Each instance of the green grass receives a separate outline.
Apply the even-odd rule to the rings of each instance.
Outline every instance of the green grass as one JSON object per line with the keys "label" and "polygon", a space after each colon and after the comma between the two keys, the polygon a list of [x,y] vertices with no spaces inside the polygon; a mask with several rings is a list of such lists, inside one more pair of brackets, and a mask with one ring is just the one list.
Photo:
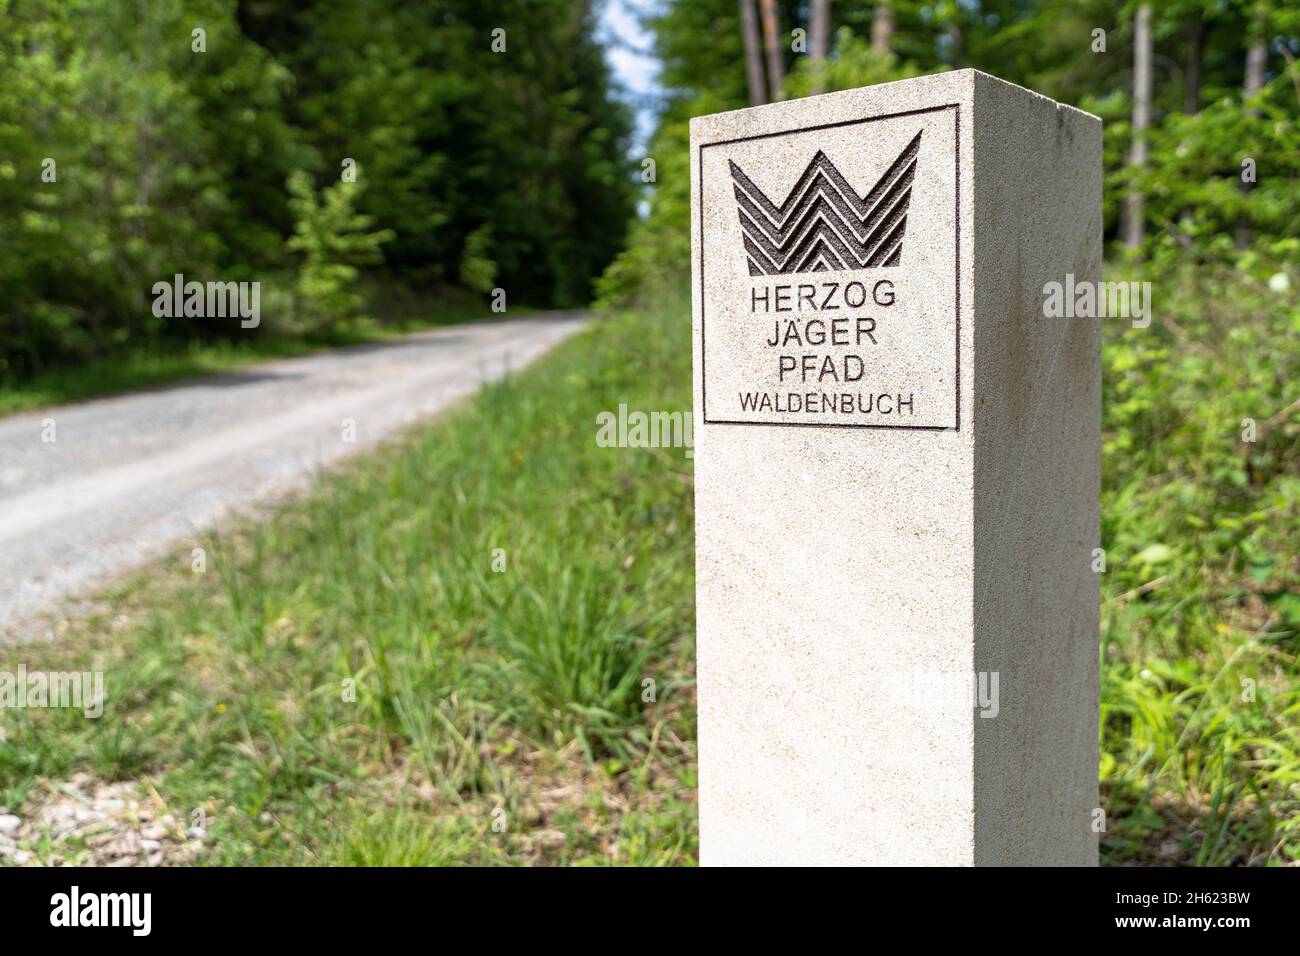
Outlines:
{"label": "green grass", "polygon": [[[1207,865],[1296,863],[1300,858],[1300,558],[1295,532],[1300,526],[1300,416],[1294,384],[1300,380],[1300,306],[1294,293],[1237,276],[1184,268],[1170,271],[1154,285],[1156,320],[1147,330],[1110,323],[1104,349],[1103,542],[1107,551],[1102,614],[1102,791],[1110,825],[1102,843],[1104,863],[1147,862]],[[1255,442],[1243,441],[1243,418],[1256,421]]]}
{"label": "green grass", "polygon": [[[512,380],[486,388],[475,401],[327,481],[311,496],[225,538],[188,543],[169,565],[129,582],[110,601],[126,620],[90,619],[60,646],[22,649],[29,668],[96,662],[105,670],[109,702],[98,722],[52,711],[4,712],[7,741],[0,745],[0,806],[20,807],[38,779],[57,780],[83,767],[102,779],[147,777],[181,816],[205,809],[215,863],[681,863],[694,859],[691,464],[681,449],[611,450],[596,446],[596,415],[621,403],[689,408],[689,358],[679,309],[654,315],[623,315],[600,324]],[[207,572],[190,572],[191,544],[207,547]],[[645,679],[655,681],[654,700],[643,700]],[[504,551],[505,571],[493,571],[496,549]]]}
{"label": "green grass", "polygon": [[[119,615],[86,621],[58,645],[24,648],[28,668],[102,667],[111,699],[99,722],[52,711],[1,712],[0,805],[19,808],[43,781],[86,770],[105,780],[147,778],[180,816],[202,806],[210,822],[207,862],[335,864],[687,864],[696,858],[691,462],[678,450],[597,448],[596,414],[619,407],[670,410],[689,408],[688,306],[684,301],[610,317],[515,378],[326,481],[310,496],[207,546],[207,573],[192,574],[188,543],[168,565],[130,581],[112,597]],[[1156,290],[1157,321],[1146,331],[1111,322],[1106,328],[1102,612],[1103,863],[1282,864],[1300,860],[1300,609],[1296,601],[1300,426],[1286,410],[1300,372],[1293,342],[1300,325],[1294,300],[1239,281],[1225,286],[1209,274],[1176,275]],[[1261,423],[1257,442],[1240,441],[1242,417]],[[505,551],[506,571],[493,571],[494,550]],[[654,700],[642,700],[644,679],[655,681]]]}

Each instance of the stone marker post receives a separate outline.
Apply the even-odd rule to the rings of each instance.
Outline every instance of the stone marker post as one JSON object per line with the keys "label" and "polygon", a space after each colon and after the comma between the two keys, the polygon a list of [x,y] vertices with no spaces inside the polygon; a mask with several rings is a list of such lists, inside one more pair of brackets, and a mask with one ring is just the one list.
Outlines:
{"label": "stone marker post", "polygon": [[1098,835],[1098,695],[1100,376],[1098,320],[1045,317],[1045,285],[1055,282],[1080,290],[1100,280],[1102,139],[1099,119],[976,71],[966,70],[698,118],[691,125],[701,862],[708,864],[1096,864]]}

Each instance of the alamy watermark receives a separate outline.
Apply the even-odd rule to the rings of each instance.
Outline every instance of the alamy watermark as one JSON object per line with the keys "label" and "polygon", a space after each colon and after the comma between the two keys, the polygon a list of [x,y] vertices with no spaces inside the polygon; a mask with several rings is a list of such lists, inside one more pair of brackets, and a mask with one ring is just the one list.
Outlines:
{"label": "alamy watermark", "polygon": [[67,893],[56,893],[50,897],[51,910],[49,922],[52,927],[129,927],[135,937],[150,936],[152,899],[151,892],[82,892],[78,885],[72,885]]}
{"label": "alamy watermark", "polygon": [[1001,675],[999,671],[972,671],[920,668],[890,674],[886,679],[886,694],[894,703],[916,712],[928,712],[941,715],[955,713],[961,708],[973,706],[981,718],[990,719],[996,718],[1000,712],[1000,695]]}
{"label": "alamy watermark", "polygon": [[96,719],[102,715],[104,703],[104,672],[62,672],[28,671],[25,664],[20,664],[16,672],[0,671],[0,709],[79,708],[87,719]]}
{"label": "alamy watermark", "polygon": [[185,281],[182,273],[176,273],[172,282],[161,280],[153,285],[153,314],[159,318],[192,317],[223,318],[239,316],[242,329],[256,328],[260,323],[260,282],[211,282]]}
{"label": "alamy watermark", "polygon": [[1076,282],[1073,273],[1065,275],[1065,282],[1048,281],[1043,288],[1043,315],[1048,318],[1122,318],[1131,319],[1134,328],[1147,328],[1151,321],[1151,282],[1114,282],[1083,280]]}
{"label": "alamy watermark", "polygon": [[638,448],[685,448],[685,458],[693,458],[693,422],[691,413],[679,411],[629,411],[627,404],[619,404],[617,413],[603,410],[596,417],[597,431],[596,442],[599,447]]}

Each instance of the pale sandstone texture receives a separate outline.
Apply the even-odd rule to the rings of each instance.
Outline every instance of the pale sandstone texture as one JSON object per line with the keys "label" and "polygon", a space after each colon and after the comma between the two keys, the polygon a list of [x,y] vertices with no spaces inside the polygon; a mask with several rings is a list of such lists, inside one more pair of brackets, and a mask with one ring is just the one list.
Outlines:
{"label": "pale sandstone texture", "polygon": [[960,71],[695,119],[691,131],[701,861],[705,864],[1094,865],[1097,855],[1098,586],[1100,418],[1099,321],[1044,317],[1045,283],[1101,279],[1101,124],[1096,118],[976,71]]}

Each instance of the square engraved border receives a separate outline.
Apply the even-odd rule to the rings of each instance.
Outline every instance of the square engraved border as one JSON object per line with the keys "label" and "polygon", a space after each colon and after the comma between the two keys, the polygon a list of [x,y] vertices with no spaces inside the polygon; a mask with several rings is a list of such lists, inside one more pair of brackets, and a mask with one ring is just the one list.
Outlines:
{"label": "square engraved border", "polygon": [[[941,105],[795,129],[736,138],[700,145],[698,159],[700,248],[699,253],[701,317],[701,397],[703,424],[748,425],[778,427],[852,428],[935,431],[960,431],[961,367],[961,265],[960,246],[961,238],[960,197],[961,175],[960,104],[951,103]],[[707,406],[707,376],[704,196],[703,158],[705,149],[734,143],[842,127],[882,120],[944,111],[953,110],[955,182],[954,196],[955,278],[954,291],[955,339],[955,414],[953,426],[781,421],[743,421],[709,418]]]}

